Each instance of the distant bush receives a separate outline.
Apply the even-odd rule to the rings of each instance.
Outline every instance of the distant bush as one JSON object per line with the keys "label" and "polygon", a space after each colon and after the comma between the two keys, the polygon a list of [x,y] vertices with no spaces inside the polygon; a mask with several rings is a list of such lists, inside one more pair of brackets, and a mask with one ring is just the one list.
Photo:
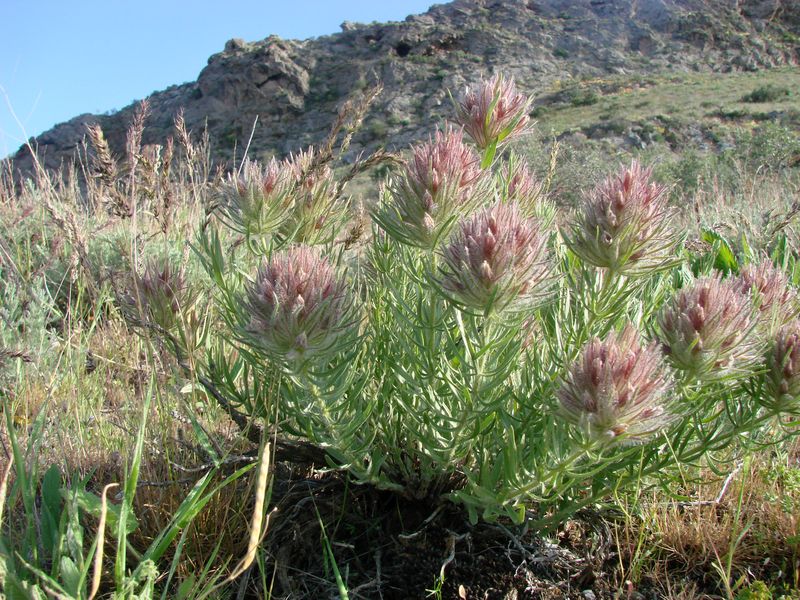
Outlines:
{"label": "distant bush", "polygon": [[797,165],[800,160],[800,134],[794,129],[777,123],[767,122],[750,131],[740,130],[734,135],[734,148],[732,152],[735,157],[743,161],[751,171],[776,171]]}
{"label": "distant bush", "polygon": [[600,100],[600,96],[595,89],[590,88],[586,89],[576,90],[570,99],[571,106],[588,106],[596,104]]}
{"label": "distant bush", "polygon": [[748,94],[744,95],[741,99],[742,102],[753,103],[775,102],[783,99],[790,95],[790,92],[788,88],[771,84],[767,84],[757,88]]}

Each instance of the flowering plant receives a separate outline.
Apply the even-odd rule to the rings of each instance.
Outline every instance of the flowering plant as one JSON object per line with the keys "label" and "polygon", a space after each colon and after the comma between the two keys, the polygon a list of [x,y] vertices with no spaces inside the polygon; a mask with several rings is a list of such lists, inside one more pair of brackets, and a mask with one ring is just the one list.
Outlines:
{"label": "flowering plant", "polygon": [[553,267],[547,256],[547,238],[534,220],[522,217],[518,205],[513,202],[507,204],[501,203],[484,209],[467,219],[463,219],[448,244],[443,245],[441,252],[441,276],[438,282],[440,288],[455,302],[463,306],[484,312],[524,306],[530,309],[535,302],[544,296],[552,280]]}
{"label": "flowering plant", "polygon": [[525,131],[530,119],[528,114],[532,101],[528,96],[518,92],[513,78],[506,78],[500,73],[493,77],[474,86],[468,87],[463,96],[455,105],[455,122],[462,126],[477,147],[485,153],[481,167],[489,167],[498,149]]}
{"label": "flowering plant", "polygon": [[425,248],[432,248],[442,235],[449,231],[459,214],[467,214],[491,198],[491,185],[486,173],[479,166],[479,156],[464,143],[461,131],[449,128],[443,132],[437,132],[434,138],[413,148],[411,160],[407,163],[401,175],[391,180],[386,190],[387,200],[375,214],[375,219],[389,235],[404,243]]}
{"label": "flowering plant", "polygon": [[[326,217],[324,237],[313,234],[319,220],[286,205],[283,194],[236,195],[268,205],[224,210],[221,221],[246,236],[245,215],[270,215],[256,219],[264,244],[225,243],[227,232],[213,223],[201,232],[197,249],[214,284],[227,333],[205,365],[206,373],[243,411],[260,416],[272,414],[282,433],[302,437],[324,450],[331,467],[346,469],[355,477],[412,498],[446,499],[464,504],[473,518],[507,516],[545,527],[627,486],[663,483],[681,466],[731,460],[750,443],[764,443],[770,427],[794,434],[785,419],[800,395],[794,295],[772,266],[742,271],[740,280],[707,270],[693,274],[675,230],[665,188],[652,180],[652,171],[634,163],[599,184],[571,217],[554,218],[544,179],[535,178],[520,157],[497,150],[527,125],[529,100],[521,99],[509,81],[497,77],[468,91],[455,118],[464,129],[447,128],[412,149],[410,158],[390,178],[373,210],[371,236],[360,244],[337,236],[343,221]],[[324,164],[294,170],[293,197],[316,215],[333,215],[342,188]],[[785,327],[762,336],[751,335],[767,306],[775,306]],[[313,165],[311,152],[289,161]],[[482,156],[464,141],[466,132]],[[244,177],[263,172],[249,166]],[[234,182],[222,185],[231,197]]]}

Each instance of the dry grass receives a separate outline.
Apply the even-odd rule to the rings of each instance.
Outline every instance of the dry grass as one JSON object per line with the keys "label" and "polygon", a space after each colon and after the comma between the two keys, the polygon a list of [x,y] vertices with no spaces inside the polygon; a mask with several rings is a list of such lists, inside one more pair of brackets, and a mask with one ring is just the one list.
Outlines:
{"label": "dry grass", "polygon": [[[144,458],[134,506],[141,525],[130,541],[136,548],[146,547],[166,526],[195,481],[210,469],[214,451],[229,459],[216,478],[252,460],[257,448],[245,438],[219,406],[202,391],[185,389],[185,373],[166,347],[132,328],[122,317],[117,300],[130,286],[147,253],[171,253],[196,271],[184,242],[205,216],[215,178],[207,136],[197,141],[178,114],[174,136],[163,146],[140,145],[148,109],[143,105],[132,124],[125,157],[113,157],[99,127],[88,130],[92,149],[80,169],[52,177],[40,171],[32,185],[20,186],[5,166],[0,175],[0,221],[8,233],[0,242],[1,291],[14,290],[14,323],[7,315],[0,337],[0,388],[24,446],[38,418],[46,424],[35,458],[42,466],[57,464],[70,479],[89,478],[89,487],[99,493],[107,483],[123,481],[151,377],[158,389],[148,420]],[[797,444],[778,455],[764,455],[736,474],[722,494],[723,479],[687,491],[692,500],[679,502],[660,496],[627,499],[626,517],[615,523],[613,568],[609,576],[622,598],[630,598],[642,586],[675,600],[723,595],[726,556],[732,556],[728,586],[740,591],[756,580],[800,588],[800,448]],[[745,232],[754,248],[766,248],[779,231],[793,233],[798,203],[796,183],[766,174],[747,174],[748,187],[734,191],[713,181],[702,186],[686,218],[686,227],[709,226],[731,237]],[[216,556],[214,569],[227,574],[248,551],[256,477],[253,473],[222,489],[188,527],[177,579],[189,578]],[[287,589],[299,586],[292,559],[322,572],[321,521],[308,512],[314,501],[313,476],[281,496],[284,512],[292,518],[277,519],[276,539],[303,538],[285,551],[268,540],[269,564]],[[341,540],[342,554],[352,550],[340,522],[377,544],[373,528],[387,520],[377,503],[384,495],[361,492],[362,513],[343,517],[342,496],[326,496],[321,483],[315,494],[324,497],[325,527]],[[398,158],[384,155],[356,162],[340,179],[347,184],[352,178],[365,195],[375,194],[375,182],[367,182],[366,170]],[[351,120],[341,117],[319,160],[329,160],[336,140],[345,147],[367,108],[359,103]],[[366,228],[362,214],[345,234],[344,243],[355,243]],[[4,453],[0,458],[2,468],[11,454],[4,435]],[[78,185],[78,171],[90,175],[84,186]],[[353,553],[353,570],[366,555]],[[334,589],[325,581],[307,589]]]}
{"label": "dry grass", "polygon": [[775,588],[797,589],[800,585],[800,443],[796,442],[778,453],[771,452],[758,455],[751,461],[734,469],[727,477],[706,472],[699,475],[709,483],[689,485],[683,492],[689,500],[670,500],[659,494],[646,498],[636,498],[630,504],[624,518],[615,524],[615,535],[620,553],[620,586],[626,581],[649,581],[660,588],[668,597],[683,598],[731,596],[760,580]]}

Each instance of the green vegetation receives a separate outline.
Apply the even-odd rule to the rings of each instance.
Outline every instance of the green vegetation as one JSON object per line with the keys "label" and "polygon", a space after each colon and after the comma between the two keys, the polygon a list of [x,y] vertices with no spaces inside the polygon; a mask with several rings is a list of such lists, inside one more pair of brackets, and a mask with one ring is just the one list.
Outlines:
{"label": "green vegetation", "polygon": [[742,102],[755,103],[775,102],[783,100],[790,95],[789,87],[767,84],[759,87],[742,97]]}
{"label": "green vegetation", "polygon": [[[540,119],[540,131],[558,135],[567,131],[585,130],[602,121],[604,114],[612,114],[631,123],[650,121],[664,121],[663,115],[675,116],[679,123],[719,125],[719,114],[736,112],[736,121],[745,125],[750,121],[761,121],[762,115],[775,111],[786,113],[789,117],[800,114],[800,96],[779,94],[781,90],[800,89],[800,72],[795,68],[783,68],[754,72],[711,73],[652,76],[647,78],[618,76],[566,85],[562,83],[562,90],[538,99],[534,106],[547,106],[546,118]],[[742,89],[769,90],[767,96],[754,107],[753,101],[742,98]],[[600,98],[590,103],[576,104],[570,99],[585,97],[591,90],[600,90]],[[565,102],[558,101],[565,92]]]}
{"label": "green vegetation", "polygon": [[[175,140],[153,148],[140,145],[146,105],[132,123],[128,156],[113,157],[98,127],[89,131],[91,150],[83,159],[84,186],[75,171],[17,183],[7,170],[0,185],[0,319],[0,442],[0,582],[7,598],[423,597],[480,597],[493,585],[566,594],[593,588],[599,597],[719,595],[730,598],[797,598],[800,580],[798,399],[800,395],[798,188],[798,135],[785,123],[737,121],[719,152],[681,146],[673,129],[738,103],[742,91],[779,79],[789,88],[797,72],[781,72],[592,83],[593,102],[553,101],[539,119],[543,142],[526,135],[528,105],[502,77],[460,100],[459,119],[475,146],[451,129],[412,149],[410,161],[382,152],[348,163],[343,159],[375,92],[368,89],[346,104],[330,138],[283,161],[250,162],[219,176],[206,149],[177,119]],[[590,129],[609,115],[642,124],[669,103],[676,115],[635,131],[650,141],[634,154],[653,170],[634,164],[624,147],[599,140],[558,144],[548,133]],[[501,96],[507,110],[503,121],[493,117]]]}

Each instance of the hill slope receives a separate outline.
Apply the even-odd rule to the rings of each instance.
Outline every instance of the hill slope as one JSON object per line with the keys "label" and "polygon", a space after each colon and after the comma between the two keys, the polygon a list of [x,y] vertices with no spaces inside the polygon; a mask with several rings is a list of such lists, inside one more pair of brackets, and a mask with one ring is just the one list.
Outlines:
{"label": "hill slope", "polygon": [[[324,137],[339,104],[351,92],[379,80],[386,86],[351,151],[380,145],[403,146],[428,134],[430,121],[447,111],[447,90],[456,91],[480,76],[497,71],[515,75],[522,91],[538,94],[549,91],[555,83],[614,75],[632,75],[666,71],[701,72],[752,71],[784,65],[796,65],[800,59],[800,6],[792,0],[496,0],[456,0],[399,23],[361,25],[344,22],[341,33],[302,41],[271,37],[252,43],[230,39],[223,51],[212,56],[196,80],[150,95],[151,112],[143,143],[163,143],[172,132],[173,117],[183,109],[188,128],[198,131],[208,126],[215,160],[230,159],[245,143],[258,116],[250,156],[283,155]],[[54,168],[73,156],[89,123],[100,123],[114,152],[122,152],[134,105],[110,115],[81,115],[31,140],[47,167]],[[24,173],[31,169],[31,156],[24,145],[13,158],[15,167]]]}

